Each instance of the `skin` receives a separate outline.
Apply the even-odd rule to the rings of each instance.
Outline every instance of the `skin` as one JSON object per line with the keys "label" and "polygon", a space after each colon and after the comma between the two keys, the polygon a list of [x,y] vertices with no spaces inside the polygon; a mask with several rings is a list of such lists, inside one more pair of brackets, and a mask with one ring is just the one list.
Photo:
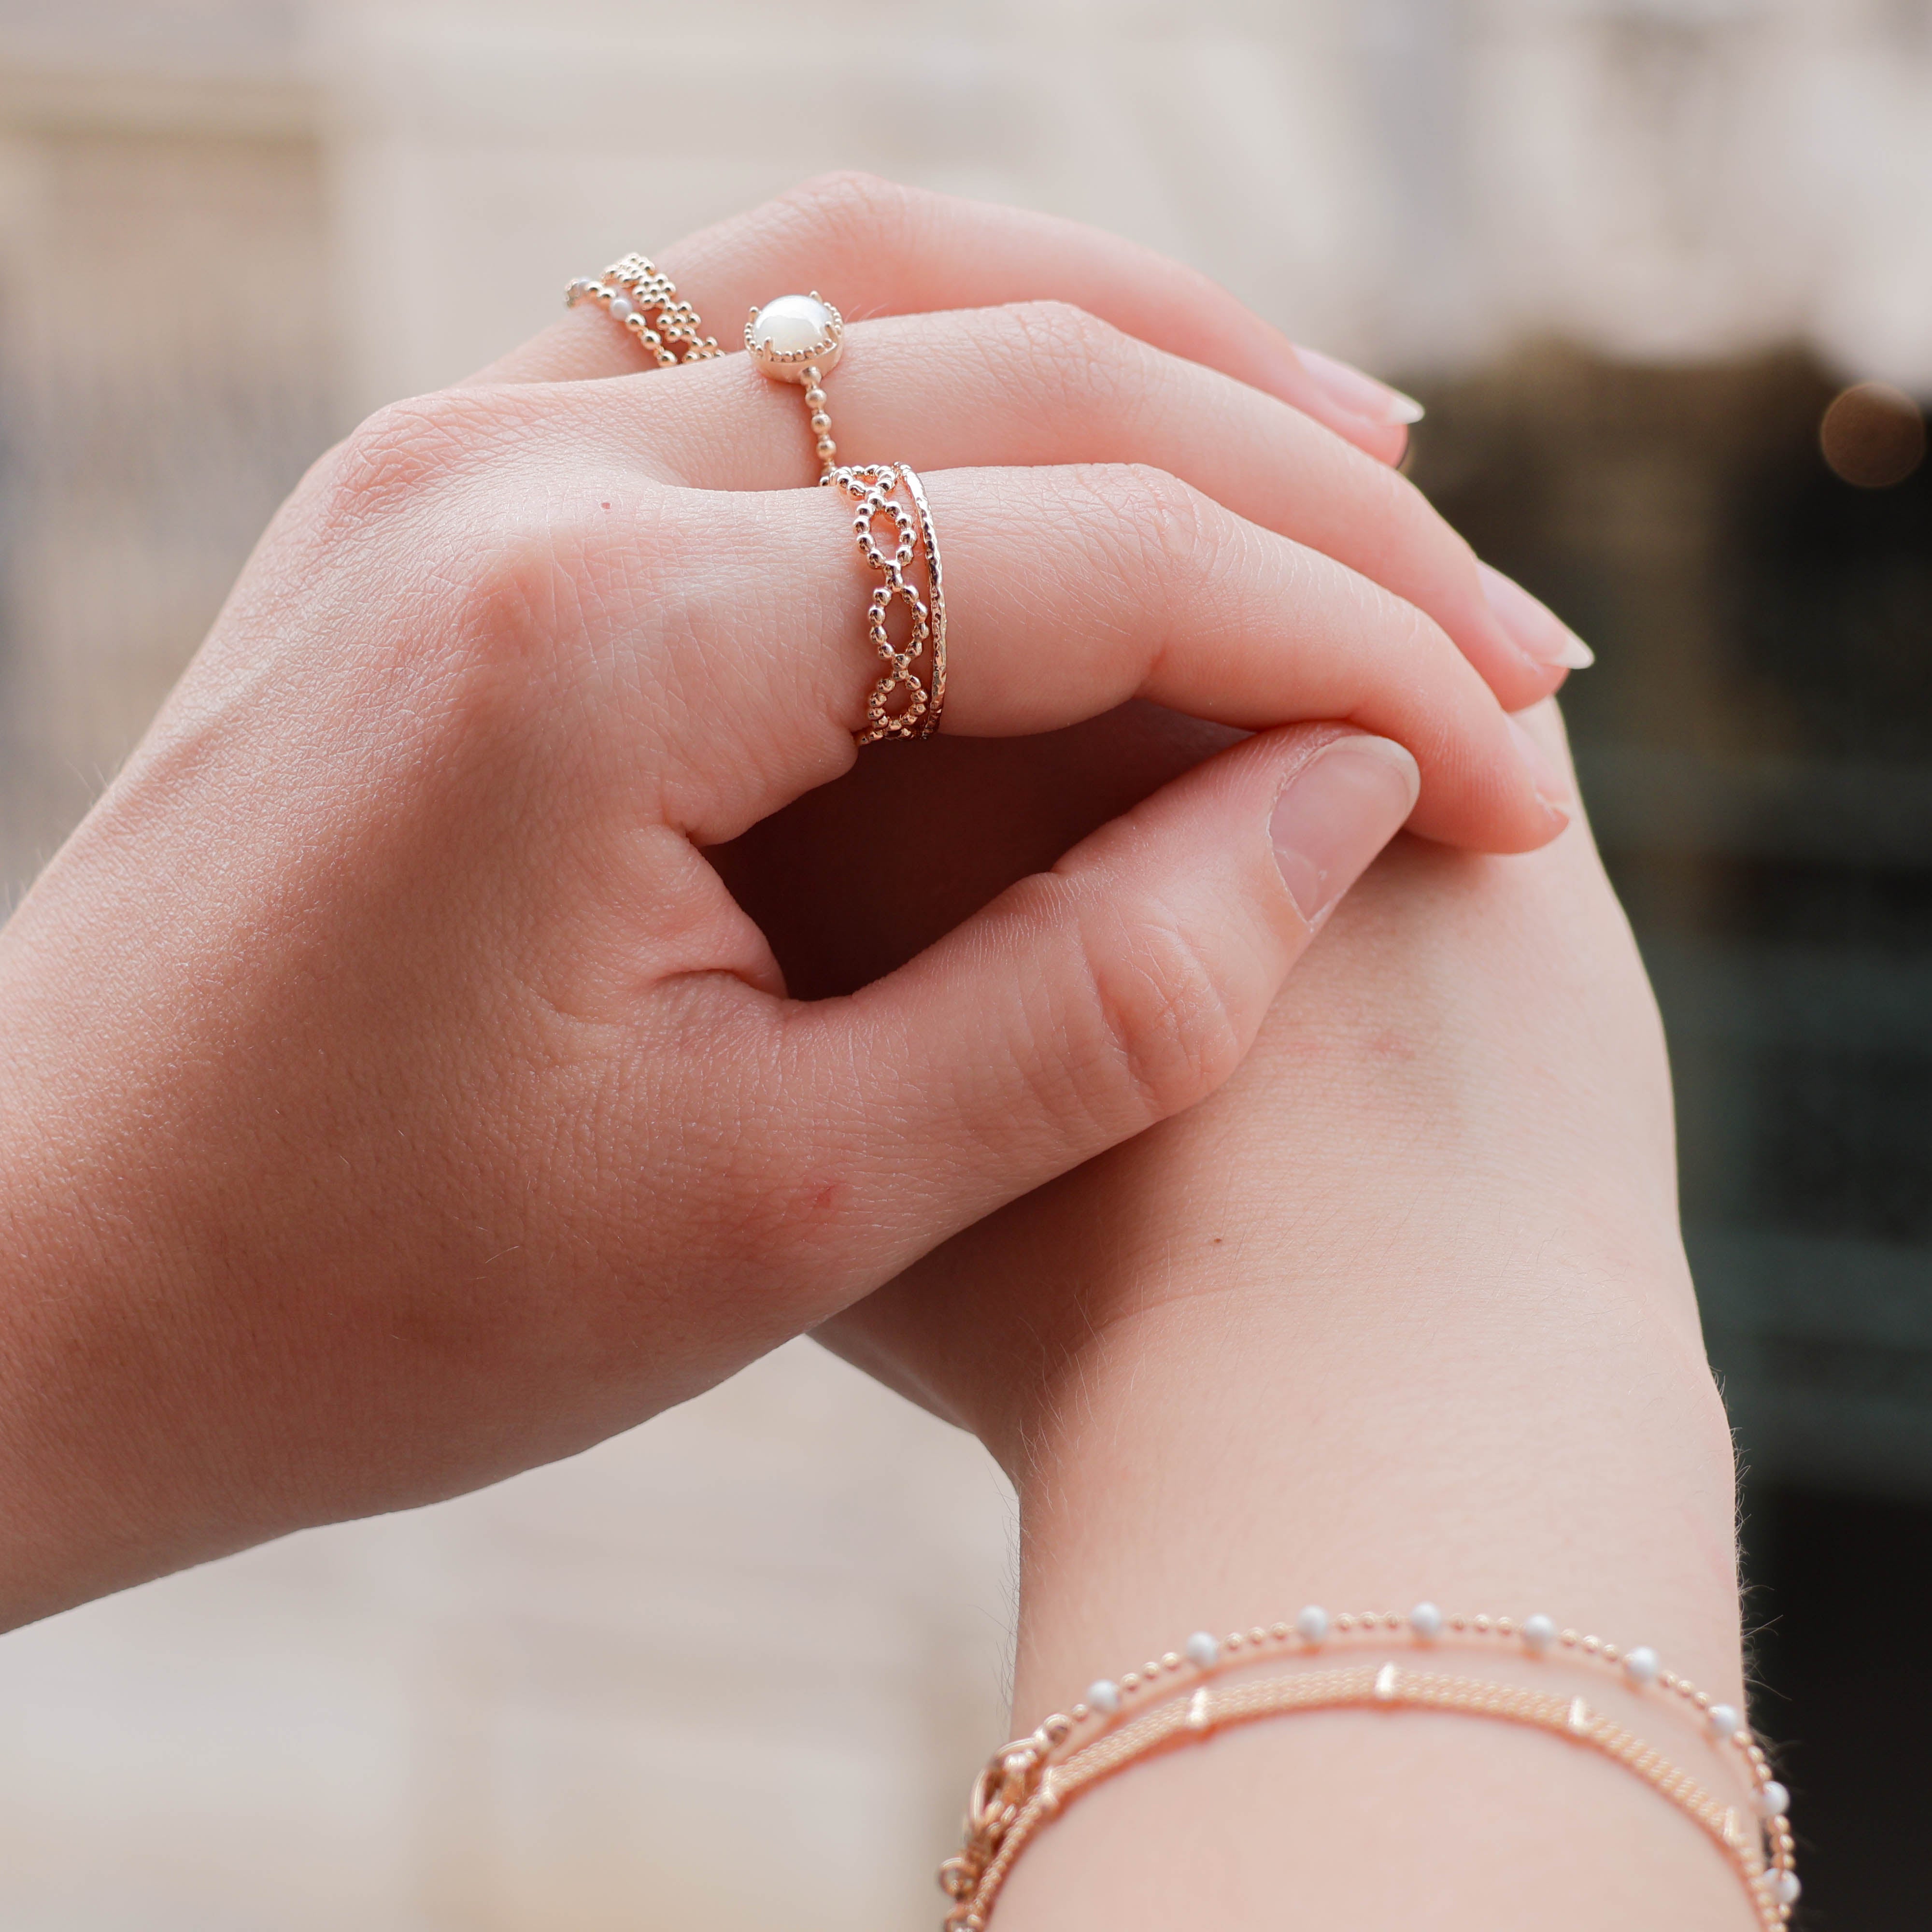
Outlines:
{"label": "skin", "polygon": [[[609,381],[541,380],[542,346],[508,379],[392,406],[320,462],[275,520],[197,658],[140,748],[0,934],[0,1231],[15,1288],[0,1335],[0,1615],[15,1622],[304,1524],[432,1500],[583,1447],[689,1395],[865,1296],[959,1228],[1211,1090],[1236,1065],[1309,932],[1274,857],[1274,801],[1340,724],[1400,740],[1420,766],[1418,827],[1502,850],[1535,846],[1563,824],[1451,623],[1514,700],[1561,676],[1502,651],[1466,548],[1387,470],[1280,402],[1081,315],[1050,286],[978,318],[860,323],[837,381],[851,437],[892,435],[926,468],[957,586],[950,732],[1050,732],[1143,697],[1260,734],[1163,788],[882,979],[830,1000],[791,998],[772,949],[704,854],[855,765],[850,730],[870,680],[859,620],[871,585],[837,492],[798,488],[801,402],[737,358]],[[998,414],[908,350],[920,329],[1013,358],[1064,401],[1046,422]],[[836,183],[745,224],[746,275],[772,231],[844,232],[854,204]],[[1156,425],[1170,470],[1119,461],[1106,400]],[[1318,548],[1326,492],[1352,502],[1351,564]],[[1207,384],[1214,412],[1192,446],[1174,405]],[[586,311],[559,344],[628,338]],[[1038,532],[1032,568],[1010,569],[1013,528]],[[1376,562],[1442,620],[1358,567]],[[853,862],[878,864],[875,826]]]}
{"label": "skin", "polygon": [[[1648,1640],[1716,1689],[1737,1684],[1727,1453],[1676,1237],[1666,1076],[1641,969],[1567,796],[1552,720],[1528,749],[1506,719],[1560,682],[1553,620],[1498,616],[1467,550],[1390,469],[1400,433],[1343,406],[1280,338],[1185,272],[1065,225],[840,179],[694,238],[665,264],[714,316],[786,286],[824,286],[860,323],[832,391],[843,452],[908,459],[926,472],[955,590],[951,739],[854,762],[848,734],[868,681],[854,622],[868,586],[833,494],[813,490],[800,404],[735,359],[635,376],[608,317],[578,311],[466,390],[388,411],[320,466],[282,515],[155,733],[0,937],[0,1222],[16,1285],[0,1322],[5,1612],[14,1622],[302,1524],[447,1495],[623,1428],[806,1327],[988,1442],[1021,1485],[1026,1539],[1018,1709],[1043,1711],[1112,1659],[1293,1608],[1282,1592],[1547,1606]],[[1266,1727],[1096,1796],[1029,1855],[1002,1924],[1279,1923],[1282,1817],[1309,1923],[1583,1925],[1644,1923],[1744,1924],[1733,1880],[1660,1802],[1538,1739],[1346,1718]],[[1312,933],[1269,842],[1276,807],[1349,728],[1406,745],[1420,770],[1412,831],[1277,998]],[[1363,1838],[1363,1787],[1413,1828],[1394,1852]]]}
{"label": "skin", "polygon": [[[1022,1565],[1012,1734],[1189,1634],[1292,1619],[1300,1604],[1529,1612],[1656,1648],[1667,1664],[1742,1708],[1730,1436],[1704,1354],[1677,1224],[1669,1075],[1654,1003],[1622,915],[1582,824],[1535,855],[1492,860],[1402,838],[1347,897],[1279,995],[1243,1068],[1204,1102],[977,1224],[820,1336],[916,1400],[978,1433],[1006,1466],[1022,1499]],[[1547,1739],[1468,1720],[1334,1713],[1258,1726],[1124,1775],[1079,1801],[1028,1852],[998,1908],[998,1932],[1204,1924],[1232,1932],[1292,1924],[1372,1932],[1748,1927],[1756,1922],[1736,1876],[1700,1832],[1624,1772]],[[1591,1672],[1573,1685],[1731,1802],[1745,1795],[1731,1766],[1680,1716]],[[1142,784],[1201,753],[1201,727],[1145,715],[1104,721],[1056,743],[1064,775],[1083,770],[1102,733],[1127,740]],[[1006,862],[1024,867],[1029,826],[1066,794],[1052,770],[1005,756]],[[1498,1650],[1443,1653],[1443,1667],[1550,1687],[1571,1676]],[[760,829],[766,860],[835,804],[824,798]],[[880,907],[873,940],[889,957],[892,914]],[[1012,748],[964,746],[954,758],[1004,757]],[[1560,755],[1556,720],[1534,722]]]}

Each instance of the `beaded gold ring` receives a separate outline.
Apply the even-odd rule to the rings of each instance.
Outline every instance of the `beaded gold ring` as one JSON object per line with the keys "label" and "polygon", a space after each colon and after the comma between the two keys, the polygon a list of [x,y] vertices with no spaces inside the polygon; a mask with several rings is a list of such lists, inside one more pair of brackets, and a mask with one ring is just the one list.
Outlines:
{"label": "beaded gold ring", "polygon": [[606,268],[601,278],[578,278],[566,286],[565,301],[567,309],[588,299],[601,302],[662,368],[712,358],[722,353],[716,339],[701,335],[702,322],[690,304],[680,300],[674,285],[648,257],[633,252]]}
{"label": "beaded gold ring", "polygon": [[[856,505],[852,524],[860,556],[884,580],[872,592],[866,620],[867,638],[886,667],[873,685],[855,740],[862,747],[886,739],[928,738],[939,728],[946,684],[946,621],[942,565],[930,508],[920,478],[905,464],[838,466],[824,383],[843,352],[844,321],[838,311],[816,292],[782,296],[752,310],[744,332],[747,350],[761,372],[774,381],[802,386],[820,470],[819,482],[842,490]],[[888,629],[895,604],[904,605],[910,627],[904,646],[893,644]],[[922,552],[928,591],[922,598],[905,573]],[[890,543],[880,543],[878,526],[892,525]],[[910,507],[898,500],[902,488]]]}

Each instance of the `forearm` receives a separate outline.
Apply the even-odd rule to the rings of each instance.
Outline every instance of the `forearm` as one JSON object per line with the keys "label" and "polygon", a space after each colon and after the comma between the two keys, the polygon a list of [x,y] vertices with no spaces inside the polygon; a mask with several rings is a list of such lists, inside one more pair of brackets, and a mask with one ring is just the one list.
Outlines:
{"label": "forearm", "polygon": [[[1292,1181],[1276,1188],[1251,1130],[1261,1106],[1237,1090],[1224,1132],[1204,1113],[1118,1156],[1118,1202],[1138,1222],[1083,1264],[1096,1276],[1088,1301],[1120,1310],[1054,1366],[1014,1462],[1024,1508],[1026,1611],[1018,1690],[1052,1701],[1102,1662],[1174,1632],[1271,1621],[1310,1600],[1406,1610],[1418,1599],[1520,1615],[1536,1609],[1655,1648],[1729,1697],[1738,1674],[1730,1439],[1697,1334],[1687,1274],[1674,1239],[1598,1240],[1580,1234],[1573,1196],[1554,1187],[1531,1210],[1513,1177],[1486,1199],[1447,1171],[1434,1193],[1411,1161],[1369,1242],[1312,1223]],[[1282,1042],[1265,1042],[1240,1084],[1278,1083]],[[1130,1599],[1156,1627],[1130,1632],[1116,1621]]]}
{"label": "forearm", "polygon": [[[1024,1262],[969,1335],[1021,1322],[1035,1335],[1030,1366],[973,1418],[1015,1472],[1024,1535],[1016,1730],[1200,1629],[1222,1633],[1294,1618],[1300,1606],[1546,1615],[1626,1646],[1642,1642],[1722,1700],[1742,1704],[1730,1437],[1703,1354],[1675,1221],[1666,1075],[1629,939],[1581,835],[1565,852],[1472,865],[1410,846],[1366,880],[1290,983],[1251,1060],[1222,1096],[1022,1204],[950,1257],[935,1291],[988,1280],[991,1244]],[[1292,1899],[1298,1924],[1708,1928],[1753,1922],[1736,1873],[1689,1820],[1628,1772],[1563,1740],[1474,1719],[1405,1711],[1277,1718],[1118,1776],[1070,1808],[1025,1855],[1000,1906],[1000,1930],[1191,1922],[1227,1932],[1274,1922]],[[1625,1690],[1611,1673],[1494,1643],[1442,1646],[1439,1667],[1578,1692],[1740,1806],[1736,1762],[1701,1736],[1693,1710]]]}
{"label": "forearm", "polygon": [[[1240,1265],[1195,1269],[1175,1299],[1108,1332],[1063,1385],[1022,1480],[1024,1548],[1015,1730],[1200,1628],[1220,1633],[1293,1617],[1303,1604],[1400,1612],[1425,1599],[1452,1611],[1547,1614],[1628,1644],[1640,1641],[1722,1699],[1741,1705],[1726,1436],[1708,1377],[1646,1303],[1666,1285],[1606,1280],[1542,1252],[1516,1270],[1480,1262],[1260,1292]],[[1210,1923],[1220,1932],[1276,1922],[1288,1886],[1301,1924],[1452,1928],[1747,1925],[1743,1893],[1712,1844],[1628,1772],[1552,1738],[1466,1719],[1414,1713],[1334,1713],[1274,1720],[1123,1776],[1072,1808],[1024,1861],[1002,1909],[1006,1928]],[[1496,1646],[1439,1651],[1430,1667],[1574,1688],[1717,1790],[1733,1771],[1681,1715],[1587,1674]]]}

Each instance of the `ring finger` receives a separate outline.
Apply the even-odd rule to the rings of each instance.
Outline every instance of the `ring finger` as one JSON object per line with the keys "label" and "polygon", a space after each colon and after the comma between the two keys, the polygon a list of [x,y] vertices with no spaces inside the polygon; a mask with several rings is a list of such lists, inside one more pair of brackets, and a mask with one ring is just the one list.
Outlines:
{"label": "ring finger", "polygon": [[[1138,466],[1059,466],[943,472],[926,478],[946,565],[951,666],[946,720],[949,729],[970,735],[1006,736],[1052,730],[1143,697],[1205,718],[1249,729],[1309,719],[1343,719],[1406,745],[1424,776],[1412,828],[1425,836],[1495,851],[1528,849],[1546,842],[1566,820],[1540,792],[1520,733],[1438,625],[1407,602],[1315,550],[1270,532],[1161,471]],[[668,733],[686,748],[657,776],[663,814],[702,844],[727,841],[806,791],[838,776],[853,761],[852,728],[878,666],[866,641],[864,610],[875,580],[853,544],[850,507],[840,492],[788,490],[736,495],[646,487],[652,500],[635,507],[652,554],[704,560],[701,576],[685,575],[668,658],[638,686],[684,722]],[[662,634],[662,587],[621,542],[612,544],[608,515],[585,531],[577,568],[596,577],[586,602],[620,637]],[[1561,780],[1541,775],[1550,798],[1562,795]]]}

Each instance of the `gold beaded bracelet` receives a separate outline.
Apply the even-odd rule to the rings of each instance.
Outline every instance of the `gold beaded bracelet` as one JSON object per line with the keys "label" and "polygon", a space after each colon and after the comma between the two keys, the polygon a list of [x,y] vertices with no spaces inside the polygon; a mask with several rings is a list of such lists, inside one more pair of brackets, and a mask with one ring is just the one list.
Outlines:
{"label": "gold beaded bracelet", "polygon": [[[964,1849],[940,1868],[940,1884],[955,1904],[944,1922],[947,1932],[985,1932],[995,1899],[1027,1843],[1073,1798],[1132,1763],[1234,1725],[1300,1712],[1348,1707],[1442,1710],[1539,1729],[1595,1750],[1633,1772],[1690,1818],[1717,1844],[1740,1876],[1765,1932],[1785,1928],[1800,1893],[1786,1792],[1740,1713],[1662,1666],[1648,1646],[1624,1649],[1537,1615],[1524,1619],[1445,1615],[1426,1602],[1407,1613],[1328,1613],[1310,1605],[1294,1620],[1216,1638],[1206,1631],[1118,1680],[1096,1680],[1082,1700],[995,1754],[976,1780],[968,1810]],[[1216,1672],[1287,1653],[1306,1657],[1341,1640],[1382,1639],[1402,1634],[1424,1648],[1459,1640],[1511,1642],[1535,1658],[1561,1652],[1614,1669],[1638,1692],[1658,1689],[1697,1712],[1712,1744],[1733,1750],[1750,1784],[1755,1826],[1704,1789],[1655,1748],[1591,1708],[1583,1696],[1414,1669],[1390,1659],[1334,1670],[1298,1671],[1214,1690]],[[1178,1678],[1192,1688],[1160,1701]]]}

